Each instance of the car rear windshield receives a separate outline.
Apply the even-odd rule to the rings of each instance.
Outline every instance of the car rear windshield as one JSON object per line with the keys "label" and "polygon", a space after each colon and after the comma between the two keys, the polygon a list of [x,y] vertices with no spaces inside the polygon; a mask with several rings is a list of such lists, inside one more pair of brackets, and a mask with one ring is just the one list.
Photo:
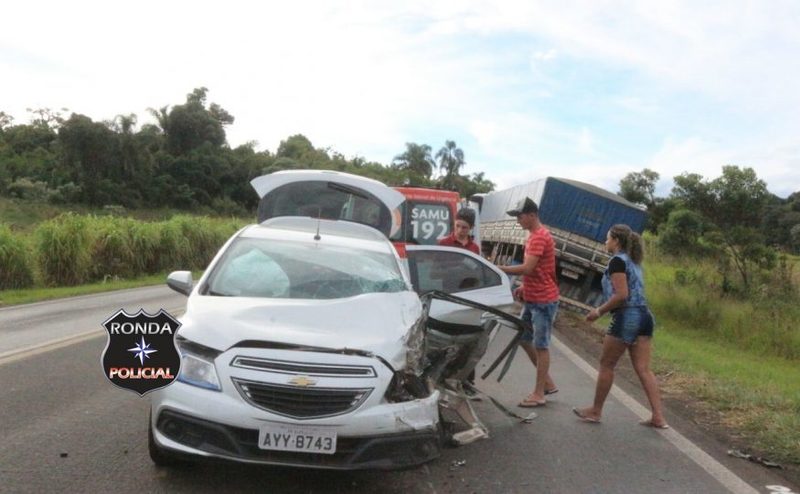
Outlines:
{"label": "car rear windshield", "polygon": [[239,238],[232,243],[212,273],[203,292],[208,295],[250,297],[303,299],[332,299],[349,297],[369,293],[397,292],[408,290],[395,257],[391,255],[348,247],[331,246],[320,243],[305,243],[248,238]]}

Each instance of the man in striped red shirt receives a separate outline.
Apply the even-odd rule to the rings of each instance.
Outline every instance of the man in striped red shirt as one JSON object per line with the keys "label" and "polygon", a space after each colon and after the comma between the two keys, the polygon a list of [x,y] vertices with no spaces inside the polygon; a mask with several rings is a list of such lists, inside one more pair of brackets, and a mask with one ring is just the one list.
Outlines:
{"label": "man in striped red shirt", "polygon": [[550,358],[549,349],[553,323],[558,309],[559,291],[556,273],[555,246],[551,233],[539,222],[538,205],[529,198],[525,197],[507,214],[516,217],[520,226],[530,232],[525,247],[523,264],[498,267],[509,275],[522,275],[522,287],[515,290],[514,297],[524,303],[522,319],[532,323],[533,331],[526,331],[523,335],[521,345],[536,368],[536,382],[534,390],[518,405],[524,407],[534,407],[546,405],[546,396],[558,391],[549,373]]}

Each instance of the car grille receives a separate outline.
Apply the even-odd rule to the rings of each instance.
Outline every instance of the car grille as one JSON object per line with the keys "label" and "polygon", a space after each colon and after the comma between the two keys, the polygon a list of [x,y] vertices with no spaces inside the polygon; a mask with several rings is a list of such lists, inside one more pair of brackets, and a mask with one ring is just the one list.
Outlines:
{"label": "car grille", "polygon": [[236,379],[232,380],[246,401],[255,406],[281,415],[301,419],[317,418],[347,413],[357,408],[368,396],[372,389],[299,387]]}
{"label": "car grille", "polygon": [[315,364],[292,362],[278,360],[238,356],[232,361],[231,366],[266,371],[295,374],[322,376],[351,377],[376,377],[375,371],[371,366],[367,366],[320,364]]}

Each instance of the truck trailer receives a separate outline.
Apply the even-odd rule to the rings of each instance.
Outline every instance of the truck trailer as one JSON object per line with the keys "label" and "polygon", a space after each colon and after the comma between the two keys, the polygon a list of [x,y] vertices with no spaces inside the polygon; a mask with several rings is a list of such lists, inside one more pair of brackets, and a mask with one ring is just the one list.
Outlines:
{"label": "truck trailer", "polygon": [[584,312],[601,303],[602,294],[601,279],[609,259],[604,245],[607,231],[615,224],[624,223],[640,234],[644,230],[646,219],[646,211],[644,207],[634,204],[615,194],[590,184],[568,179],[549,177],[499,191],[478,195],[472,199],[480,204],[480,235],[483,254],[496,264],[511,264],[523,261],[525,243],[529,234],[518,225],[516,219],[506,214],[521,199],[527,196],[539,204],[539,216],[542,223],[551,233],[555,241],[556,255],[556,265],[563,307]]}

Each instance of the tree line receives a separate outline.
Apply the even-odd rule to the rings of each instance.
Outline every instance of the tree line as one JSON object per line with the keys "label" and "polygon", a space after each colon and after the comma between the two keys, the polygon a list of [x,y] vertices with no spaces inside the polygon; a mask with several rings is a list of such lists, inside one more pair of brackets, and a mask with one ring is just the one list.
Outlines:
{"label": "tree line", "polygon": [[800,254],[800,190],[783,199],[769,192],[766,184],[751,167],[724,166],[720,177],[708,179],[699,174],[686,172],[674,178],[674,185],[668,197],[655,197],[655,191],[660,175],[651,169],[629,173],[620,181],[618,194],[633,202],[646,206],[649,212],[648,229],[658,234],[658,245],[668,254],[682,257],[712,259],[723,277],[722,291],[730,291],[740,289],[751,290],[757,275],[764,272],[774,274],[774,268],[781,267],[777,274],[786,278],[784,286],[791,287],[792,268],[782,253]]}
{"label": "tree line", "polygon": [[[110,120],[96,122],[84,115],[46,109],[30,110],[31,118],[28,124],[15,124],[13,118],[0,110],[0,195],[55,203],[84,204],[94,207],[117,205],[129,208],[169,207],[203,213],[250,216],[258,203],[248,181],[257,176],[285,169],[330,169],[366,176],[391,185],[431,186],[460,191],[462,197],[493,190],[495,186],[483,173],[461,174],[466,163],[464,152],[451,139],[435,152],[431,145],[411,142],[387,165],[357,157],[348,158],[331,148],[316,148],[307,137],[298,134],[281,141],[276,151],[256,151],[255,141],[231,149],[226,140],[226,129],[236,118],[216,103],[208,103],[208,90],[203,87],[194,89],[181,104],[148,109],[156,121],[139,126],[136,114],[118,115]],[[752,168],[725,166],[720,177],[709,179],[690,172],[674,177],[675,186],[666,198],[654,195],[659,174],[651,170],[629,173],[620,182],[619,195],[647,207],[649,214],[649,230],[658,233],[659,243],[666,251],[677,255],[713,258],[725,273],[735,273],[746,288],[752,283],[753,273],[779,264],[781,252],[800,254],[800,190],[784,200],[770,193]]]}
{"label": "tree line", "polygon": [[294,169],[330,169],[367,176],[388,184],[440,187],[458,191],[465,195],[494,190],[494,184],[479,173],[469,176],[460,174],[466,162],[463,151],[450,139],[435,155],[428,144],[406,143],[406,149],[387,165],[357,157],[348,158],[334,150],[317,148],[303,135],[293,135],[282,141],[275,152],[255,150],[255,141],[233,148],[227,144],[225,129],[236,119],[218,104],[208,102],[208,90],[203,87],[192,90],[182,104],[148,109],[156,121],[137,128],[138,118],[135,114],[119,115],[110,120],[98,121],[77,113],[65,116],[68,110],[35,109],[28,124],[15,124],[12,116],[0,111],[0,195],[59,203],[77,203],[96,207],[114,205],[130,208],[166,207],[223,214],[252,214],[258,199],[248,183],[252,178],[279,170]]}

